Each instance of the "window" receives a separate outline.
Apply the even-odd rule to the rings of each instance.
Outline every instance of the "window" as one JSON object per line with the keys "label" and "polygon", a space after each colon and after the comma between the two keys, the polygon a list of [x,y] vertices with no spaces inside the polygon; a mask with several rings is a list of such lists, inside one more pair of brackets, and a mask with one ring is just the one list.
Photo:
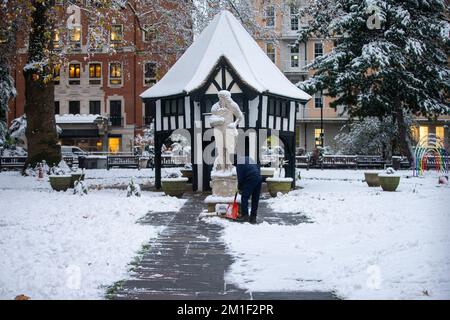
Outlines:
{"label": "window", "polygon": [[54,103],[55,109],[55,115],[59,115],[60,113],[60,103],[59,101],[55,101]]}
{"label": "window", "polygon": [[315,140],[315,144],[317,148],[317,146],[321,146],[323,147],[324,134],[324,130],[319,129],[321,128],[316,128],[314,132]]}
{"label": "window", "polygon": [[79,85],[80,83],[80,79],[81,65],[78,63],[71,63],[73,64],[69,64],[69,84],[72,85]]}
{"label": "window", "polygon": [[144,25],[143,30],[144,28],[143,35],[143,42],[149,43],[150,42],[154,41],[156,38],[157,33],[155,28],[152,27],[148,25]]}
{"label": "window", "polygon": [[298,8],[295,4],[294,4],[291,4],[290,7],[290,20],[291,30],[293,31],[297,31],[299,28]]}
{"label": "window", "polygon": [[122,64],[120,63],[111,63],[110,66],[110,79],[109,81],[111,85],[121,85],[122,83]]}
{"label": "window", "polygon": [[98,26],[90,26],[92,25],[88,26],[88,42],[87,46],[89,51],[92,52],[102,52],[104,43],[104,40],[102,28]]}
{"label": "window", "polygon": [[294,68],[300,67],[299,66],[299,44],[292,44],[294,45],[290,45],[290,57],[291,67]]}
{"label": "window", "polygon": [[89,114],[97,115],[101,114],[101,102],[99,101],[90,101],[89,104]]}
{"label": "window", "polygon": [[69,39],[73,49],[81,49],[81,27],[79,26],[77,27],[73,27],[69,32]]}
{"label": "window", "polygon": [[100,85],[101,83],[102,72],[101,65],[100,63],[92,63],[90,64],[89,65],[89,84],[96,85]]}
{"label": "window", "polygon": [[314,45],[314,57],[317,58],[323,55],[323,44],[320,42],[316,42]]}
{"label": "window", "polygon": [[285,101],[283,101],[281,105],[281,116],[285,118],[287,117],[287,108],[288,110],[287,102]]}
{"label": "window", "polygon": [[269,27],[274,27],[275,25],[275,7],[272,5],[270,5],[265,8],[265,14],[266,26]]}
{"label": "window", "polygon": [[268,114],[271,115],[275,115],[275,100],[273,98],[269,98],[268,103]]}
{"label": "window", "polygon": [[439,126],[437,127],[436,128],[436,137],[442,139],[443,141],[445,137],[444,132],[444,128],[443,126]]}
{"label": "window", "polygon": [[315,108],[323,108],[323,93],[321,92],[319,92],[314,95],[314,100]]}
{"label": "window", "polygon": [[113,45],[117,44],[123,41],[123,25],[121,25],[115,24],[117,25],[112,25],[111,30],[110,36],[110,40]]}
{"label": "window", "polygon": [[122,101],[120,100],[111,100],[110,103],[110,121],[112,126],[118,127],[122,126]]}
{"label": "window", "polygon": [[275,105],[275,115],[277,116],[281,116],[281,105],[279,100],[276,100]]}
{"label": "window", "polygon": [[419,129],[419,139],[421,140],[426,137],[428,137],[429,131],[429,130],[428,126],[420,126]]}
{"label": "window", "polygon": [[177,98],[179,99],[175,99],[165,100],[163,102],[163,115],[165,116],[169,116],[184,115],[184,98]]}
{"label": "window", "polygon": [[53,70],[53,80],[55,85],[59,85],[60,83],[60,71],[61,65],[59,64],[55,64]]}
{"label": "window", "polygon": [[274,43],[266,43],[266,53],[267,55],[273,63],[276,63],[276,56],[275,47]]}
{"label": "window", "polygon": [[69,114],[80,114],[80,101],[69,101]]}
{"label": "window", "polygon": [[144,66],[144,85],[147,86],[152,85],[156,83],[156,63],[152,62],[146,62]]}

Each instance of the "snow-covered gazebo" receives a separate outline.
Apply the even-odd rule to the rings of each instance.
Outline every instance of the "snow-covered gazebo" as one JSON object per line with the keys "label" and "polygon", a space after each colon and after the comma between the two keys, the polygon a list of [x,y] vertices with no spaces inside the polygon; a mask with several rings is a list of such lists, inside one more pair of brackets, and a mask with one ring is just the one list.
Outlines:
{"label": "snow-covered gazebo", "polygon": [[[154,105],[155,133],[155,145],[156,187],[160,188],[161,174],[161,145],[176,129],[186,129],[191,136],[192,150],[191,154],[193,167],[193,189],[198,191],[209,190],[209,186],[211,166],[206,164],[202,158],[202,152],[210,142],[203,139],[203,133],[210,128],[207,113],[211,112],[211,107],[217,100],[217,91],[226,90],[231,91],[233,100],[238,103],[245,117],[238,127],[245,130],[252,129],[255,134],[249,134],[245,144],[260,149],[264,142],[259,140],[258,129],[267,129],[270,135],[272,131],[276,130],[285,147],[285,158],[289,161],[286,170],[286,175],[295,178],[295,127],[297,105],[306,103],[311,97],[291,83],[270,59],[235,17],[226,10],[218,14],[161,80],[140,95],[145,103]],[[200,129],[201,135],[196,134]]]}

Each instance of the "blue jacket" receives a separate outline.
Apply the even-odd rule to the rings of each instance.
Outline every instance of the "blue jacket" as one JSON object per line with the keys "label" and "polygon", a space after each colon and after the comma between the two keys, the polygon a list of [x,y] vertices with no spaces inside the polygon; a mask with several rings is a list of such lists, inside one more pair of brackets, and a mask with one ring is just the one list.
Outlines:
{"label": "blue jacket", "polygon": [[260,167],[252,158],[248,157],[237,157],[236,169],[238,181],[238,189],[241,190],[245,182],[249,181],[253,181],[258,182],[261,180]]}

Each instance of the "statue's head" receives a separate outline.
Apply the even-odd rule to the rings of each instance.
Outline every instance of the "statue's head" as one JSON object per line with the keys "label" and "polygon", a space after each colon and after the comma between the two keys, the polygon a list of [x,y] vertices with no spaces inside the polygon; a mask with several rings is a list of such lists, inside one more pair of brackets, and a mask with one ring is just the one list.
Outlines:
{"label": "statue's head", "polygon": [[224,102],[230,99],[231,99],[231,93],[229,91],[225,90],[222,90],[218,92],[218,96],[220,101]]}

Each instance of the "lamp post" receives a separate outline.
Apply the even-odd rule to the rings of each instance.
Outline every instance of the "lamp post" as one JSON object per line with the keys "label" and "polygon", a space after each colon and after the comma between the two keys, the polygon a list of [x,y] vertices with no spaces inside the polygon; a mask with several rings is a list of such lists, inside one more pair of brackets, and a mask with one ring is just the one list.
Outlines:
{"label": "lamp post", "polygon": [[324,142],[323,121],[323,97],[321,96],[322,101],[321,99],[320,114],[320,145],[323,149],[324,146]]}

